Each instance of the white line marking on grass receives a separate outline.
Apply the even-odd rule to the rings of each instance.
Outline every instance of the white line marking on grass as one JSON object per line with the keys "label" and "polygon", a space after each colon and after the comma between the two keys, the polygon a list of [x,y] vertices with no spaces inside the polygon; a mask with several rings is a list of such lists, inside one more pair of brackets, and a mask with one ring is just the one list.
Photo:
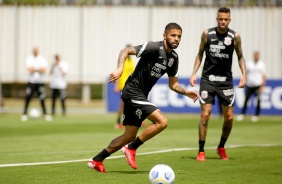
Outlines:
{"label": "white line marking on grass", "polygon": [[[68,163],[83,162],[88,160],[90,159],[81,159],[79,160],[72,160],[62,161],[44,162],[28,163],[24,163],[6,164],[0,164],[0,167],[9,167],[26,166],[45,165],[57,164]],[[141,153],[135,154],[138,155],[145,155],[163,153],[177,151],[185,151],[198,150],[198,148],[175,148],[171,149],[155,151]],[[278,146],[282,146],[282,144],[241,144],[237,145],[232,145],[225,147],[227,148],[231,148],[248,147],[265,147]],[[124,157],[124,155],[120,155],[122,156],[113,156],[106,158],[109,159],[115,159]],[[216,147],[207,147],[206,150],[211,149],[216,149]]]}

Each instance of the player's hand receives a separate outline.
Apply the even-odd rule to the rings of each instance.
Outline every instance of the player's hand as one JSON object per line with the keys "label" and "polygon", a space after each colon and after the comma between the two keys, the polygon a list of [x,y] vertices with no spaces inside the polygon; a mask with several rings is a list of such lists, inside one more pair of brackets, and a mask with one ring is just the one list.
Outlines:
{"label": "player's hand", "polygon": [[199,97],[198,93],[191,91],[186,91],[186,96],[192,99],[193,99],[194,103],[196,102]]}
{"label": "player's hand", "polygon": [[242,76],[239,83],[238,87],[240,88],[244,88],[246,84],[246,77],[244,76]]}
{"label": "player's hand", "polygon": [[190,84],[193,88],[197,83],[197,80],[196,75],[192,75],[190,78]]}
{"label": "player's hand", "polygon": [[109,82],[108,80],[109,83],[114,82],[119,79],[122,73],[122,71],[118,70],[115,71],[110,74]]}

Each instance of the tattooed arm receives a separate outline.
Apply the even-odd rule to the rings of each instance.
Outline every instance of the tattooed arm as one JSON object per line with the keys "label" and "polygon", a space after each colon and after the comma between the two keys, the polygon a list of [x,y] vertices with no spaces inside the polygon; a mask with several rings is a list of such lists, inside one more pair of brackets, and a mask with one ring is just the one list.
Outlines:
{"label": "tattooed arm", "polygon": [[122,74],[124,65],[124,63],[126,59],[129,55],[136,55],[136,52],[135,47],[131,46],[129,47],[127,47],[121,50],[119,54],[117,66],[117,68],[114,72],[113,71],[110,75],[109,83],[114,82],[118,79],[119,79]]}
{"label": "tattooed arm", "polygon": [[239,34],[237,33],[236,32],[234,44],[235,50],[237,54],[239,66],[241,70],[242,74],[239,85],[238,87],[241,88],[245,87],[246,83],[246,69],[245,60],[243,56],[243,53],[241,45],[241,38]]}
{"label": "tattooed arm", "polygon": [[190,84],[191,86],[195,86],[197,82],[196,77],[196,72],[198,71],[199,67],[200,67],[204,52],[205,47],[207,43],[207,36],[208,32],[206,29],[202,34],[201,38],[201,42],[200,44],[198,53],[196,57],[193,70],[190,80]]}
{"label": "tattooed arm", "polygon": [[183,86],[178,83],[178,78],[176,77],[169,77],[169,86],[171,90],[175,91],[175,92],[186,96],[194,100],[194,103],[198,98],[198,94],[195,92],[187,90],[184,88],[183,87]]}

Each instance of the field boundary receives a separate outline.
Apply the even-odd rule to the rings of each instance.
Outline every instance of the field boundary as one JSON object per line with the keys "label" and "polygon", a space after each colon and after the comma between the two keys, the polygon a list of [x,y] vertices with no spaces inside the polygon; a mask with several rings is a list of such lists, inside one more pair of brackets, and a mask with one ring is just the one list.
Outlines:
{"label": "field boundary", "polygon": [[[29,166],[43,165],[60,164],[67,163],[84,162],[90,159],[80,159],[78,160],[71,160],[61,161],[43,162],[25,163],[6,164],[0,164],[0,167],[10,167]],[[156,151],[146,152],[135,154],[138,155],[145,155],[154,154],[171,152],[178,151],[185,151],[198,150],[198,148],[174,148],[172,149],[162,150]],[[240,144],[236,145],[230,145],[225,147],[228,149],[243,147],[267,147],[278,146],[282,146],[282,144]],[[113,156],[106,158],[109,159],[115,159],[124,157],[124,155],[119,155],[121,156]],[[217,148],[215,147],[207,147],[206,150],[215,149]]]}

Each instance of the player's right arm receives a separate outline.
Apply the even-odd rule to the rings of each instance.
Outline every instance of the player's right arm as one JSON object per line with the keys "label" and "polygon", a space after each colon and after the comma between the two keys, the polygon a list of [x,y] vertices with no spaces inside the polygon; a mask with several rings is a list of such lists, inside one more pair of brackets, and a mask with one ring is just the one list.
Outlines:
{"label": "player's right arm", "polygon": [[129,47],[127,47],[121,50],[118,58],[117,68],[114,72],[113,71],[110,75],[109,83],[114,82],[118,79],[119,79],[122,74],[123,70],[124,64],[125,61],[129,54],[130,55],[136,55],[136,51],[135,47],[131,46]]}
{"label": "player's right arm", "polygon": [[196,57],[193,70],[190,80],[190,84],[191,86],[195,86],[197,82],[196,75],[197,72],[201,64],[202,58],[203,60],[203,56],[205,49],[205,47],[207,43],[207,38],[208,30],[206,30],[202,33],[201,40],[198,53]]}

